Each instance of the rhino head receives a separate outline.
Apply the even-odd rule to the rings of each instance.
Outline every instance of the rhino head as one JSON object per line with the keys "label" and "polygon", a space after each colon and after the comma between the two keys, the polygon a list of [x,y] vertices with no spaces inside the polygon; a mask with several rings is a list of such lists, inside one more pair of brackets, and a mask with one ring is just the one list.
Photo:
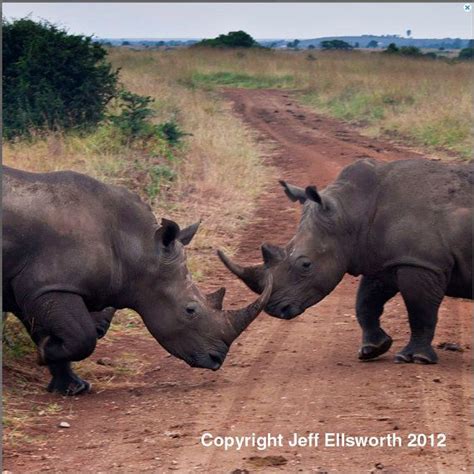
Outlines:
{"label": "rhino head", "polygon": [[153,336],[167,351],[186,362],[191,366],[216,370],[222,365],[231,344],[257,316],[262,311],[270,296],[272,284],[271,276],[262,281],[261,296],[242,310],[222,310],[225,288],[221,288],[212,294],[204,295],[193,281],[186,264],[185,246],[189,244],[198,228],[199,222],[182,230],[175,222],[163,219],[160,227],[154,235],[155,247],[154,255],[146,266],[148,273],[145,286],[141,281],[139,291],[139,300],[135,309],[141,315],[146,326]]}
{"label": "rhino head", "polygon": [[346,226],[338,205],[334,199],[319,193],[315,186],[309,186],[305,189],[280,181],[287,196],[294,202],[299,201],[303,206],[303,213],[296,234],[284,248],[266,244],[261,245],[263,264],[245,267],[236,263],[219,250],[218,255],[227,268],[237,276],[253,291],[257,293],[262,292],[269,275],[273,276],[273,288],[265,310],[270,315],[283,319],[291,319],[302,313],[309,307],[317,303],[332,291],[342,278],[347,269],[351,245],[350,239],[346,235]]}

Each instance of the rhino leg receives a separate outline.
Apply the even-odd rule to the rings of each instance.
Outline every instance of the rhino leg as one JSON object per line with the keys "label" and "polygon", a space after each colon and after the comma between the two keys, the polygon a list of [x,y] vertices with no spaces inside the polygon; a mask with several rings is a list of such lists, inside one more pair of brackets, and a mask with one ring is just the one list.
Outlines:
{"label": "rhino leg", "polygon": [[70,366],[70,362],[84,359],[92,353],[96,345],[97,335],[96,324],[79,295],[57,292],[52,292],[43,295],[32,302],[27,303],[24,308],[23,315],[24,323],[38,347],[39,362],[48,366],[53,377],[48,387],[48,391],[55,391],[65,395],[74,395],[89,390],[89,384],[75,375]]}
{"label": "rhino leg", "polygon": [[103,338],[107,332],[110,326],[111,322],[116,310],[112,307],[108,307],[103,310],[98,312],[91,312],[90,314],[95,324],[96,329],[97,339]]}
{"label": "rhino leg", "polygon": [[398,284],[408,312],[411,335],[408,345],[396,355],[395,362],[399,363],[408,362],[413,362],[427,364],[437,363],[438,357],[431,344],[434,336],[439,308],[445,293],[445,284],[443,277],[429,270],[413,267],[403,267],[398,270],[397,274]]}
{"label": "rhino leg", "polygon": [[359,351],[359,360],[369,360],[377,357],[383,354],[389,350],[392,344],[392,339],[380,326],[380,318],[383,312],[384,304],[395,295],[398,291],[394,282],[386,281],[378,278],[363,276],[358,289],[356,304],[356,313],[358,321],[362,329],[362,345]]}
{"label": "rhino leg", "polygon": [[52,376],[52,378],[46,389],[50,392],[54,392],[69,396],[73,396],[90,391],[91,384],[77,376],[73,371],[71,367],[71,363],[66,361],[61,362],[53,363],[48,364],[48,368]]}

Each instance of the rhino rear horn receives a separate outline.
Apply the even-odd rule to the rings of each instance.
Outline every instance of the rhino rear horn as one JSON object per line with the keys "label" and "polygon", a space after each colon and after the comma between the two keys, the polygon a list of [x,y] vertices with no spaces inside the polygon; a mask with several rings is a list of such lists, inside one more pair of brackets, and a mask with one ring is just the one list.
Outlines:
{"label": "rhino rear horn", "polygon": [[285,255],[285,251],[281,248],[270,244],[264,243],[261,247],[262,254],[264,262],[266,266],[270,267],[276,264],[284,259]]}
{"label": "rhino rear horn", "polygon": [[295,186],[292,185],[282,180],[279,180],[279,183],[283,186],[285,194],[286,194],[289,199],[293,202],[299,201],[302,204],[306,201],[308,197],[306,194],[305,189]]}
{"label": "rhino rear horn", "polygon": [[213,309],[222,310],[224,295],[225,297],[226,288],[222,287],[217,290],[216,291],[206,295],[206,299],[208,303]]}
{"label": "rhino rear horn", "polygon": [[227,268],[239,278],[253,291],[260,294],[264,291],[265,285],[265,268],[263,264],[255,266],[244,267],[234,262],[221,251],[219,249],[217,253],[220,259]]}
{"label": "rhino rear horn", "polygon": [[185,246],[189,244],[193,238],[197,231],[201,222],[201,220],[199,220],[199,221],[185,228],[179,232],[178,239]]}

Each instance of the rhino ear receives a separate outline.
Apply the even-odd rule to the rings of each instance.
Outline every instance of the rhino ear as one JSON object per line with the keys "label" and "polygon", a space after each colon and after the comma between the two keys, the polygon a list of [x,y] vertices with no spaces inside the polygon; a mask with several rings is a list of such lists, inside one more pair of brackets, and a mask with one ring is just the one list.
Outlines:
{"label": "rhino ear", "polygon": [[284,181],[280,180],[279,183],[283,186],[285,194],[286,194],[289,199],[293,202],[299,201],[302,205],[307,199],[307,196],[304,189],[299,187],[295,186],[289,184]]}
{"label": "rhino ear", "polygon": [[201,219],[197,222],[187,227],[179,232],[178,240],[185,246],[189,244],[193,238],[198,229],[201,222]]}
{"label": "rhino ear", "polygon": [[161,226],[155,233],[155,243],[159,246],[169,247],[178,237],[180,234],[180,230],[179,226],[176,222],[163,218],[161,221]]}
{"label": "rhino ear", "polygon": [[305,188],[305,193],[308,199],[317,203],[321,205],[323,204],[322,199],[315,186],[309,186]]}

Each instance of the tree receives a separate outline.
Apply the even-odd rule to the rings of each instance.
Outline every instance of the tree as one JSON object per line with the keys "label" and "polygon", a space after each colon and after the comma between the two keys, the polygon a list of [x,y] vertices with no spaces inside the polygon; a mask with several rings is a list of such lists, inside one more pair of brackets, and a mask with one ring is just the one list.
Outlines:
{"label": "tree", "polygon": [[378,42],[376,40],[372,40],[367,44],[367,48],[377,48],[378,46]]}
{"label": "tree", "polygon": [[321,42],[321,47],[324,49],[328,50],[332,49],[343,50],[349,50],[354,48],[348,43],[344,41],[340,40],[326,40]]}
{"label": "tree", "polygon": [[355,42],[354,47],[355,48],[359,48],[359,42]]}
{"label": "tree", "polygon": [[31,130],[83,128],[97,124],[104,116],[106,105],[117,93],[118,72],[114,72],[106,59],[107,51],[101,44],[94,42],[92,38],[79,35],[70,35],[66,31],[46,22],[36,22],[27,18],[11,21],[3,20],[3,134],[7,139],[20,135],[28,135]]}
{"label": "tree", "polygon": [[300,40],[296,39],[294,41],[290,42],[287,43],[287,48],[298,49],[298,46],[300,42]]}
{"label": "tree", "polygon": [[384,52],[385,53],[392,54],[399,53],[400,50],[399,49],[396,45],[395,43],[390,43]]}
{"label": "tree", "polygon": [[194,46],[201,47],[203,46],[208,47],[235,48],[245,48],[256,47],[259,45],[251,36],[245,32],[241,30],[234,32],[229,32],[227,35],[223,34],[219,35],[217,38],[211,39],[205,39],[195,44]]}
{"label": "tree", "polygon": [[308,47],[308,49],[315,49],[315,46],[312,44],[311,43]]}
{"label": "tree", "polygon": [[458,59],[465,60],[473,60],[474,58],[474,49],[473,47],[469,47],[467,48],[461,49],[460,53],[459,51]]}
{"label": "tree", "polygon": [[412,32],[410,29],[407,29],[406,33],[407,37],[410,37]]}

